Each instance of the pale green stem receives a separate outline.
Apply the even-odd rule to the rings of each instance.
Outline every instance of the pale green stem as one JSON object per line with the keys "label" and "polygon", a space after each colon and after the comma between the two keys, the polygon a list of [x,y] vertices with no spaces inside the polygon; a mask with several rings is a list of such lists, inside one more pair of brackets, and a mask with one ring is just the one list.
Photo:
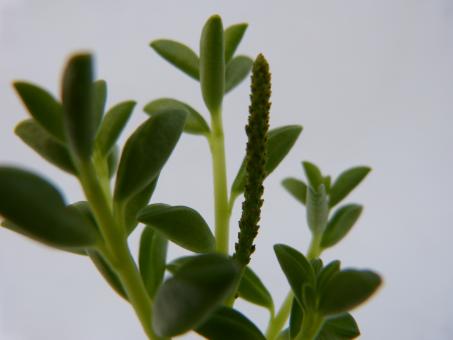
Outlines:
{"label": "pale green stem", "polygon": [[287,295],[276,315],[271,317],[266,333],[266,340],[274,340],[278,335],[284,326],[290,314],[293,296],[292,290]]}
{"label": "pale green stem", "polygon": [[151,327],[152,305],[134,260],[129,250],[127,242],[127,236],[122,226],[117,223],[113,216],[110,202],[111,198],[107,198],[104,191],[98,181],[95,170],[91,163],[80,164],[79,171],[79,176],[83,189],[92,209],[106,244],[106,250],[104,254],[118,275],[126,291],[129,301],[142,325],[143,328],[149,339],[156,340],[160,338],[153,331]]}
{"label": "pale green stem", "polygon": [[299,333],[294,340],[313,340],[317,335],[324,321],[323,316],[319,314],[311,312],[304,314],[304,316],[301,329]]}
{"label": "pale green stem", "polygon": [[228,254],[229,236],[229,211],[227,186],[226,163],[224,140],[221,112],[211,114],[211,132],[208,139],[212,156],[214,187],[215,213],[215,227],[216,247],[217,251],[224,254]]}

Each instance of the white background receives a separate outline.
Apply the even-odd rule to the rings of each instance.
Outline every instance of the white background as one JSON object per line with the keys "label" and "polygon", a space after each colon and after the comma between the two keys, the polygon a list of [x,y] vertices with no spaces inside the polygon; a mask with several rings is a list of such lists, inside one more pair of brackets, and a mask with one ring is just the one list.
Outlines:
{"label": "white background", "polygon": [[[96,54],[98,76],[109,81],[109,106],[121,100],[134,99],[139,102],[127,130],[131,132],[146,117],[140,110],[149,100],[164,96],[171,96],[186,101],[205,113],[197,83],[165,62],[147,46],[151,40],[164,37],[179,40],[198,50],[198,39],[204,21],[213,13],[221,14],[225,25],[246,21],[251,24],[238,52],[253,56],[262,51],[266,55],[273,71],[272,126],[301,123],[306,128],[290,155],[266,183],[264,212],[252,266],[264,280],[279,304],[289,288],[272,251],[272,244],[283,242],[305,250],[309,240],[303,208],[282,189],[279,182],[286,176],[302,177],[300,160],[312,160],[326,172],[335,175],[347,167],[362,164],[373,166],[373,171],[364,183],[348,200],[364,204],[366,208],[358,224],[342,243],[323,255],[326,260],[340,258],[345,266],[374,268],[384,276],[385,284],[373,301],[355,311],[365,339],[453,339],[452,253],[453,171],[453,4],[451,0],[233,1],[134,1],[2,0],[0,5],[0,162],[18,164],[38,171],[60,185],[69,202],[81,199],[81,192],[75,179],[48,165],[18,140],[12,132],[15,125],[27,115],[10,85],[13,79],[26,79],[42,85],[58,95],[62,66],[71,52],[86,48]],[[46,248],[5,230],[0,230],[0,340],[104,340],[145,339],[130,308],[111,291],[86,259]],[[199,210],[212,226],[211,170],[207,144],[200,138],[184,135],[166,167],[152,202],[188,205]],[[249,89],[245,82],[225,98],[224,111],[229,178],[231,182],[243,155]],[[241,303],[241,308],[262,327],[266,324],[266,311]],[[137,231],[130,241],[135,250],[139,235]],[[176,247],[171,249],[171,258],[183,252]],[[237,206],[233,222],[238,219],[239,211]]]}

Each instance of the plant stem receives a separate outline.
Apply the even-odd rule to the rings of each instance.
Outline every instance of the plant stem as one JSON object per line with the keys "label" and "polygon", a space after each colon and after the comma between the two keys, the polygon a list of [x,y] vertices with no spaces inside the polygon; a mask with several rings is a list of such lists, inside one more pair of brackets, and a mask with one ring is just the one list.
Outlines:
{"label": "plant stem", "polygon": [[266,333],[266,340],[274,340],[278,335],[281,330],[284,326],[289,316],[291,310],[291,306],[293,299],[293,294],[291,290],[287,295],[279,310],[276,315],[271,317]]}
{"label": "plant stem", "polygon": [[302,325],[301,329],[299,333],[294,340],[313,340],[318,333],[324,321],[323,316],[313,312],[304,313],[304,317],[302,321]]}
{"label": "plant stem", "polygon": [[215,227],[216,247],[217,251],[224,254],[228,254],[229,236],[229,212],[227,187],[226,164],[224,141],[224,136],[221,113],[211,113],[211,132],[208,139],[212,156],[214,187],[215,213]]}
{"label": "plant stem", "polygon": [[126,291],[128,299],[142,325],[143,328],[149,339],[156,340],[160,338],[153,331],[151,327],[152,306],[151,301],[147,293],[142,280],[127,244],[127,236],[124,230],[113,217],[111,197],[107,197],[98,180],[94,168],[90,162],[86,164],[81,164],[79,168],[80,179],[83,189],[92,209],[104,239],[106,247],[105,255],[112,266],[118,275]]}
{"label": "plant stem", "polygon": [[322,250],[321,246],[320,245],[322,235],[320,234],[318,235],[313,235],[311,241],[307,254],[307,259],[309,260],[313,260],[320,257]]}

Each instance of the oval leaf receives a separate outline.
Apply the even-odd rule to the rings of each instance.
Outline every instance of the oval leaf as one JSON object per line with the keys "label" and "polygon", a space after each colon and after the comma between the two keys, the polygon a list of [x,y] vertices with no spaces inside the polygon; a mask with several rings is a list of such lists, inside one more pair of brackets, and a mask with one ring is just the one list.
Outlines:
{"label": "oval leaf", "polygon": [[371,168],[363,166],[355,167],[345,171],[346,172],[341,173],[332,186],[330,192],[330,199],[329,203],[332,208],[334,206],[346,197],[355,187],[359,185],[362,180],[366,177],[371,170]]}
{"label": "oval leaf", "polygon": [[26,144],[46,160],[62,170],[74,175],[76,174],[76,170],[73,164],[71,157],[67,148],[51,135],[34,120],[32,118],[19,123],[15,130],[16,135]]}
{"label": "oval leaf", "polygon": [[61,143],[65,141],[63,123],[63,109],[61,104],[47,91],[37,86],[30,83],[17,81],[13,85],[30,114],[36,121],[54,137],[58,139]]}
{"label": "oval leaf", "polygon": [[319,168],[314,164],[310,162],[306,161],[305,160],[302,164],[304,170],[310,187],[317,189],[320,185],[324,183],[324,178]]}
{"label": "oval leaf", "polygon": [[94,104],[95,126],[99,127],[100,123],[101,123],[105,108],[107,96],[107,85],[105,81],[100,79],[100,80],[95,81],[93,85]]}
{"label": "oval leaf", "polygon": [[219,114],[221,109],[225,86],[225,66],[224,43],[222,20],[217,14],[208,19],[203,29],[200,44],[200,82],[204,101],[211,114]]}
{"label": "oval leaf", "polygon": [[99,235],[97,231],[88,220],[78,213],[66,207],[62,196],[51,184],[42,178],[30,172],[12,167],[0,167],[0,214],[17,226],[27,235],[42,242],[53,246],[67,248],[83,248],[92,246],[98,241]]}
{"label": "oval leaf", "polygon": [[209,134],[210,130],[208,125],[200,113],[199,113],[189,105],[177,100],[169,98],[160,98],[149,103],[144,107],[144,111],[150,115],[154,114],[161,111],[175,109],[179,109],[187,111],[188,114],[184,128],[184,132],[191,134],[200,135],[205,135]]}
{"label": "oval leaf", "polygon": [[266,339],[257,326],[242,314],[234,309],[226,307],[219,307],[209,318],[209,319],[196,329],[196,332],[208,339],[213,340],[229,340],[233,339],[262,340]]}
{"label": "oval leaf", "polygon": [[68,62],[63,76],[62,93],[62,97],[64,112],[64,123],[68,142],[75,154],[82,159],[86,160],[90,158],[92,150],[94,138],[97,128],[98,118],[95,112],[95,100],[93,86],[93,73],[92,56],[88,54],[80,54],[72,57]]}
{"label": "oval leaf", "polygon": [[287,178],[282,181],[282,183],[283,187],[295,198],[301,203],[305,205],[306,201],[307,191],[307,185],[302,181],[295,178]]}
{"label": "oval leaf", "polygon": [[274,312],[274,305],[273,300],[271,295],[258,276],[254,273],[252,269],[246,266],[237,292],[240,297],[245,300],[254,304],[267,308],[272,315]]}
{"label": "oval leaf", "polygon": [[289,246],[281,244],[276,244],[274,248],[278,261],[292,289],[295,296],[301,305],[303,300],[300,292],[304,284],[309,284],[314,285],[315,277],[312,267],[303,254],[299,252],[295,249]]}
{"label": "oval leaf", "polygon": [[328,200],[324,184],[321,184],[316,191],[311,187],[308,188],[307,195],[307,200],[306,204],[307,208],[307,222],[310,229],[314,235],[321,235],[324,231],[326,227],[328,218],[329,211]]}
{"label": "oval leaf", "polygon": [[204,322],[217,307],[228,297],[232,294],[240,271],[235,261],[220,254],[205,254],[196,257],[184,264],[173,277],[163,283],[157,292],[153,308],[154,312],[152,323],[153,328],[158,335],[167,337],[179,335],[197,327]]}
{"label": "oval leaf", "polygon": [[[268,136],[268,141],[267,160],[265,168],[266,172],[268,176],[280,163],[289,152],[295,143],[302,130],[302,127],[297,125],[289,125],[270,130]],[[236,195],[243,193],[245,184],[246,175],[245,160],[244,160],[233,182],[231,191]]]}
{"label": "oval leaf", "polygon": [[354,270],[350,269],[341,271],[335,274],[326,285],[321,293],[321,297],[319,305],[319,310],[326,315],[332,315],[342,313],[350,310],[356,307],[365,301],[375,292],[382,282],[380,276],[371,271],[365,270]]}
{"label": "oval leaf", "polygon": [[324,267],[320,272],[317,279],[317,287],[319,291],[322,291],[333,276],[340,271],[340,267],[341,265],[340,261],[336,260],[334,260]]}
{"label": "oval leaf", "polygon": [[158,175],[168,159],[175,146],[182,132],[186,116],[186,112],[179,110],[174,110],[156,113],[140,126],[128,139],[122,153],[118,170],[115,188],[115,200],[118,202],[129,198],[147,187]]}
{"label": "oval leaf", "polygon": [[243,37],[248,26],[248,23],[241,23],[232,25],[225,29],[224,35],[225,47],[225,63],[229,64],[228,63],[233,57],[235,52]]}
{"label": "oval leaf", "polygon": [[166,261],[168,240],[148,226],[143,230],[140,241],[139,258],[139,267],[142,278],[149,295],[153,299],[158,288],[161,284],[163,280],[166,267]]}
{"label": "oval leaf", "polygon": [[348,313],[344,313],[330,318],[325,321],[319,333],[316,338],[316,340],[337,340],[354,339],[360,335],[360,331],[356,322],[352,316]]}
{"label": "oval leaf", "polygon": [[182,43],[170,40],[162,39],[153,41],[150,45],[159,55],[182,71],[188,75],[196,80],[200,79],[199,78],[199,59],[195,52],[191,49]]}
{"label": "oval leaf", "polygon": [[336,244],[345,237],[352,227],[356,222],[360,216],[363,209],[362,206],[354,204],[350,204],[342,207],[338,209],[328,223],[325,231],[322,237],[321,243],[321,247],[326,248],[330,247]]}
{"label": "oval leaf", "polygon": [[246,56],[237,56],[228,64],[226,68],[225,81],[225,93],[227,93],[241,83],[249,74],[253,65],[253,60]]}
{"label": "oval leaf", "polygon": [[139,222],[149,225],[170,240],[184,248],[199,253],[208,252],[214,249],[215,243],[215,239],[207,224],[201,215],[191,208],[182,206],[170,206],[163,204],[154,204],[148,206],[140,211],[137,218]]}
{"label": "oval leaf", "polygon": [[133,101],[125,101],[114,106],[107,112],[99,130],[96,137],[96,145],[98,149],[102,156],[108,155],[111,151],[115,144],[119,136],[124,128],[130,117],[136,103]]}

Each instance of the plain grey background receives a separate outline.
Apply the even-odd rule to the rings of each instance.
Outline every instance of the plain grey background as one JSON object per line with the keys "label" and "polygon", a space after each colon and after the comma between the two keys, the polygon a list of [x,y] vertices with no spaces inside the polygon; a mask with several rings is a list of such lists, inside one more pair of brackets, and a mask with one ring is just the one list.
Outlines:
{"label": "plain grey background", "polygon": [[[165,62],[147,46],[151,40],[164,37],[182,41],[197,50],[201,28],[208,16],[218,12],[223,18],[225,26],[244,21],[251,23],[238,52],[252,56],[262,51],[269,60],[273,74],[273,88],[271,125],[302,124],[305,129],[294,149],[281,166],[267,181],[263,216],[252,266],[263,278],[279,304],[289,288],[273,254],[272,245],[281,242],[306,250],[309,238],[303,209],[282,188],[279,181],[286,176],[302,176],[300,160],[312,160],[326,172],[335,175],[347,167],[362,164],[373,166],[373,172],[348,201],[363,203],[366,208],[356,227],[342,243],[323,255],[326,260],[340,258],[345,266],[374,268],[384,276],[385,284],[373,300],[354,312],[365,339],[453,339],[452,221],[453,161],[452,145],[453,107],[453,0],[234,1],[208,1],[0,0],[0,162],[19,165],[38,171],[63,189],[69,202],[81,199],[81,192],[75,179],[48,165],[18,140],[12,132],[15,125],[27,115],[10,85],[13,79],[26,79],[44,86],[58,95],[61,71],[67,57],[74,51],[87,49],[95,53],[98,76],[109,81],[109,106],[121,100],[136,99],[138,104],[127,130],[131,131],[146,118],[141,109],[151,99],[168,96],[184,100],[206,114],[197,83]],[[108,340],[145,339],[130,307],[113,293],[86,259],[46,248],[5,230],[0,230],[0,340]],[[153,201],[188,205],[198,210],[213,225],[211,171],[207,144],[199,137],[183,136],[165,169]],[[229,180],[233,178],[244,153],[245,134],[243,128],[247,117],[248,89],[247,81],[226,97],[224,111]],[[241,302],[240,307],[263,328],[267,320],[266,311]],[[132,248],[136,249],[139,231],[131,239]],[[170,257],[185,253],[174,246]],[[238,204],[232,222],[238,220]],[[237,231],[233,222],[232,242]],[[185,339],[198,338],[190,333]]]}

